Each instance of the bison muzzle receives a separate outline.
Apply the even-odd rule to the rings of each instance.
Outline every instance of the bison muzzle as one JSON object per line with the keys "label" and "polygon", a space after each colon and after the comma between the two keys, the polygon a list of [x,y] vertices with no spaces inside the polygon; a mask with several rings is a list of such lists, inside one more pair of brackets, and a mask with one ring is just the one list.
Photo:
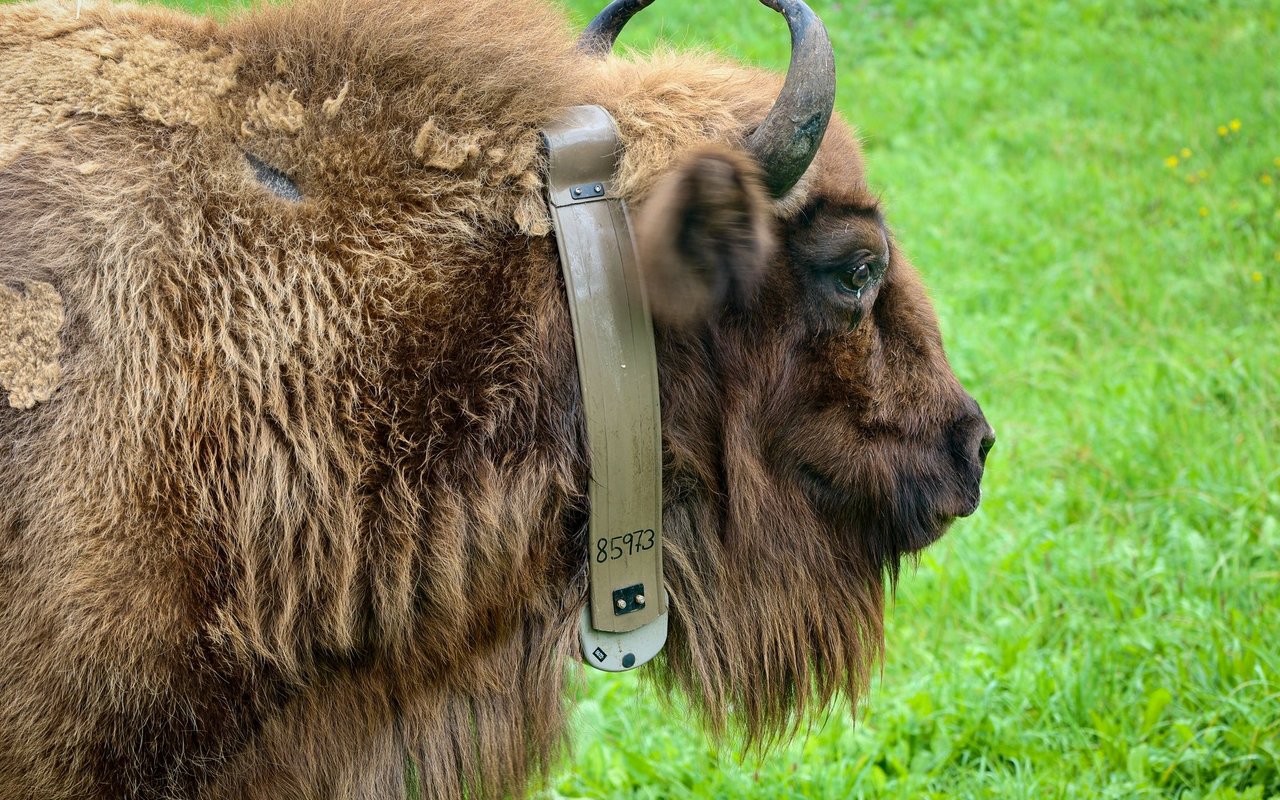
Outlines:
{"label": "bison muzzle", "polygon": [[644,1],[612,5],[579,46],[561,14],[538,0],[302,0],[216,23],[156,9],[47,3],[0,10],[0,798],[395,798],[411,783],[429,798],[520,796],[563,748],[565,687],[586,592],[588,462],[568,307],[546,205],[540,132],[572,105],[599,104],[615,117],[625,149],[612,190],[634,209],[637,253],[654,306],[663,426],[665,570],[671,605],[669,646],[648,671],[663,688],[683,694],[713,734],[735,725],[754,743],[786,735],[805,711],[861,692],[881,651],[884,591],[902,563],[975,508],[992,431],[947,364],[934,311],[866,182],[861,149],[847,124],[830,120],[834,91],[826,33],[800,1],[769,0],[792,25],[793,71],[786,80],[704,56],[665,54],[631,60],[607,54],[614,35]]}

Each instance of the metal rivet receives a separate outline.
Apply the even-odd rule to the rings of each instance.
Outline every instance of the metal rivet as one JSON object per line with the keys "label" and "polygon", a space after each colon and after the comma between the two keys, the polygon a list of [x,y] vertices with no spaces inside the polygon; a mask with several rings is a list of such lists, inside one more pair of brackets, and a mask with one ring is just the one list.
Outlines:
{"label": "metal rivet", "polygon": [[582,196],[582,192],[583,193],[581,188],[574,188],[573,191],[574,196],[578,196],[578,197]]}
{"label": "metal rivet", "polygon": [[627,607],[627,603],[624,599],[620,599],[616,601],[616,606],[619,610],[623,610]]}
{"label": "metal rivet", "polygon": [[596,184],[594,188],[594,191],[598,193],[603,192],[603,185],[601,184]]}
{"label": "metal rivet", "polygon": [[635,601],[637,605],[641,606],[645,605],[646,600],[644,595],[636,595]]}

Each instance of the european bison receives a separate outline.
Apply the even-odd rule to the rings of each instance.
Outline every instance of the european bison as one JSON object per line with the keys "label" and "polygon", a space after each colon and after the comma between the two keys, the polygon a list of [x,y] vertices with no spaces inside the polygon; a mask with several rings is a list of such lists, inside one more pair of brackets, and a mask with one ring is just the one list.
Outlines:
{"label": "european bison", "polygon": [[570,321],[544,194],[539,132],[573,104],[601,104],[616,118],[626,148],[614,191],[631,203],[657,322],[664,435],[666,566],[672,638],[654,670],[661,685],[685,693],[713,732],[735,717],[753,738],[786,734],[795,712],[859,693],[880,650],[884,579],[976,505],[991,428],[950,371],[924,288],[888,231],[850,128],[826,121],[832,89],[820,80],[829,45],[800,2],[768,0],[792,22],[797,63],[789,82],[705,56],[603,57],[613,34],[643,0],[615,4],[579,49],[561,13],[539,0],[308,0],[218,23],[154,9],[84,7],[68,0],[0,10],[0,798],[393,798],[415,782],[427,798],[516,796],[558,753],[565,728],[563,690],[585,596],[587,463]]}

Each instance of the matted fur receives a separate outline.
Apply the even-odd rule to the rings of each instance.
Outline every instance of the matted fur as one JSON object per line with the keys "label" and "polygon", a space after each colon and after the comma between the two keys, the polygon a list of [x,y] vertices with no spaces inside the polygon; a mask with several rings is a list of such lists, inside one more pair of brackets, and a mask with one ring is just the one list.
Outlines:
{"label": "matted fur", "polygon": [[[518,796],[563,748],[565,687],[585,591],[585,456],[569,318],[543,198],[538,132],[567,105],[599,102],[616,116],[627,148],[617,190],[636,206],[692,152],[711,143],[733,152],[771,105],[781,80],[706,57],[667,54],[636,62],[582,59],[566,20],[541,0],[307,0],[218,24],[155,9],[50,3],[0,8],[0,286],[49,286],[63,305],[59,389],[32,409],[0,408],[0,798],[394,798],[414,784],[428,798]],[[872,207],[854,138],[837,122],[801,186],[753,225],[775,225],[783,244],[750,312],[730,310],[703,329],[659,331],[666,452],[666,565],[672,600],[672,634],[659,679],[686,692],[714,731],[735,715],[753,741],[785,734],[799,709],[858,694],[880,649],[884,574],[943,527],[920,505],[950,485],[929,454],[969,402],[949,373],[925,295],[896,249],[870,330],[838,331],[815,319],[800,266],[820,206]],[[289,175],[306,199],[294,205],[258,183],[246,155]]]}
{"label": "matted fur", "polygon": [[58,360],[63,312],[61,299],[50,284],[35,282],[15,291],[0,284],[0,395],[7,393],[7,403],[15,409],[27,409],[50,398],[60,379],[60,365]]}

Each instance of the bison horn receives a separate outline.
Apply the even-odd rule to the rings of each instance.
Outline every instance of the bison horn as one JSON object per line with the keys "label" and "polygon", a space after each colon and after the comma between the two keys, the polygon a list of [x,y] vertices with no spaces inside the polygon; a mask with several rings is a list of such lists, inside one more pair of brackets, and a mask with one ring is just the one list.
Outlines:
{"label": "bison horn", "polygon": [[652,4],[653,0],[614,0],[594,18],[585,30],[579,40],[579,49],[589,54],[602,57],[610,53],[620,32],[635,14]]}
{"label": "bison horn", "polygon": [[[816,155],[833,111],[835,91],[835,71],[832,47],[824,25],[803,0],[759,0],[763,4],[785,16],[790,30],[792,42],[791,62],[782,93],[763,123],[749,136],[747,147],[764,169],[767,188],[775,198],[782,197],[796,185]],[[610,52],[620,32],[630,19],[655,0],[614,0],[588,26],[579,41],[579,48],[589,54],[602,56]]]}

